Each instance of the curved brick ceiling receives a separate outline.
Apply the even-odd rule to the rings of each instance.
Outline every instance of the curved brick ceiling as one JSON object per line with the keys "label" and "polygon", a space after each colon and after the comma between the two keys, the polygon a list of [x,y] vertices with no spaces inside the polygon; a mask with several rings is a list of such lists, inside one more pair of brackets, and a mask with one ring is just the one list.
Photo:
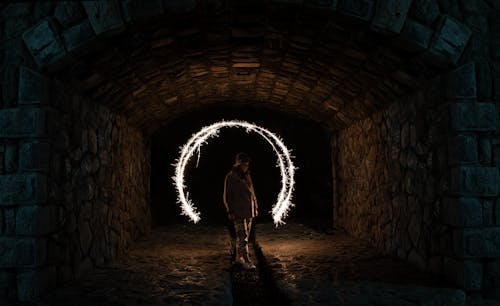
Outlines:
{"label": "curved brick ceiling", "polygon": [[[198,6],[187,14],[166,14],[154,13],[154,8],[137,8],[128,12],[129,24],[117,34],[99,35],[71,51],[72,38],[66,30],[60,34],[67,50],[79,59],[57,71],[56,75],[71,87],[124,114],[135,124],[150,132],[171,116],[212,103],[254,103],[311,118],[329,128],[341,128],[365,116],[419,86],[438,72],[428,54],[429,41],[425,41],[418,30],[432,29],[431,25],[427,26],[404,15],[403,22],[408,19],[401,33],[388,33],[390,29],[374,31],[372,19],[376,8],[370,7],[370,11],[354,13],[341,8],[336,10],[278,3],[224,4],[212,7]],[[85,31],[96,30],[90,17],[90,22],[84,21],[78,30],[85,37]],[[447,17],[441,17],[441,25],[436,28],[446,26]],[[92,8],[86,7],[87,13],[91,17]],[[416,23],[416,30],[410,27],[412,22]],[[178,7],[185,10],[184,3]]]}

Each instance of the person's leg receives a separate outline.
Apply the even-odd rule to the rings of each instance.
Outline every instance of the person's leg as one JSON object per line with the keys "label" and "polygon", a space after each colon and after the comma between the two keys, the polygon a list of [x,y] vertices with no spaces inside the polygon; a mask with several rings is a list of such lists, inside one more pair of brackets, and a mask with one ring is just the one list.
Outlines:
{"label": "person's leg", "polygon": [[234,221],[234,225],[236,237],[236,246],[235,248],[236,252],[235,257],[235,261],[240,262],[245,260],[245,255],[246,251],[245,244],[245,234],[246,236],[245,228],[246,228],[245,224],[244,219],[235,219]]}
{"label": "person's leg", "polygon": [[245,220],[244,218],[245,234],[245,258],[244,256],[245,261],[250,262],[249,250],[248,241],[249,243],[250,234],[251,230],[252,218],[246,218]]}

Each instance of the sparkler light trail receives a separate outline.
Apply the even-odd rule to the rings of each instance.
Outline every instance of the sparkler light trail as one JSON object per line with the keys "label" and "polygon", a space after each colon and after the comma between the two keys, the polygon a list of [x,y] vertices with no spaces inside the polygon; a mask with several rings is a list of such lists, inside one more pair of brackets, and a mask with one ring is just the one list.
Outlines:
{"label": "sparkler light trail", "polygon": [[205,127],[191,137],[185,145],[180,148],[180,155],[175,166],[175,174],[172,178],[178,194],[178,203],[181,204],[182,214],[188,216],[196,224],[200,219],[200,214],[189,197],[189,193],[185,192],[184,176],[185,168],[194,153],[198,152],[197,166],[200,158],[200,150],[202,145],[207,143],[208,139],[218,136],[220,128],[231,127],[243,128],[247,132],[255,132],[264,138],[272,147],[278,158],[277,165],[280,169],[282,186],[271,212],[276,226],[285,222],[281,221],[287,216],[290,207],[294,206],[291,202],[294,185],[294,178],[295,168],[289,151],[280,138],[276,135],[264,128],[245,121],[232,120],[230,121],[221,121]]}

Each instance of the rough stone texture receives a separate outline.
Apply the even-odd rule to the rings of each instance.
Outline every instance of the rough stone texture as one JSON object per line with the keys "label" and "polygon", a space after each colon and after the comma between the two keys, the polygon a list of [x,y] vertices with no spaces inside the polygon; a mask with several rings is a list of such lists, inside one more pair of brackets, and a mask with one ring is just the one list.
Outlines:
{"label": "rough stone texture", "polygon": [[443,202],[441,210],[441,214],[442,218],[444,224],[446,224],[457,227],[461,227],[478,226],[482,225],[483,221],[483,215],[482,206],[480,200],[476,198],[446,198]]}
{"label": "rough stone texture", "polygon": [[74,24],[78,21],[85,17],[85,13],[82,4],[76,1],[62,1],[57,4],[55,9],[54,16],[59,22],[63,27],[68,27]]}
{"label": "rough stone texture", "polygon": [[18,102],[22,105],[27,104],[33,104],[37,105],[42,104],[46,104],[50,97],[50,89],[48,81],[46,78],[37,72],[21,65],[20,71],[19,92],[19,98]]}
{"label": "rough stone texture", "polygon": [[14,173],[17,171],[18,167],[19,156],[18,151],[18,146],[14,143],[6,143],[5,146],[4,158],[4,162],[5,172],[11,174],[9,173]]}
{"label": "rough stone texture", "polygon": [[411,15],[416,19],[428,25],[432,25],[439,15],[440,13],[439,7],[437,1],[431,0],[414,0],[412,6]]}
{"label": "rough stone texture", "polygon": [[85,21],[67,29],[61,34],[66,50],[71,53],[78,54],[86,54],[95,49],[96,42],[95,41],[95,35],[89,21]]}
{"label": "rough stone texture", "polygon": [[23,39],[35,61],[41,67],[58,65],[59,64],[67,59],[67,54],[51,19],[43,20],[23,34]]}
{"label": "rough stone texture", "polygon": [[496,219],[495,223],[497,224],[495,225],[500,225],[500,199],[497,199],[495,204],[494,213]]}
{"label": "rough stone texture", "polygon": [[405,23],[401,31],[401,34],[399,38],[403,41],[404,47],[410,51],[419,51],[424,50],[428,47],[432,37],[433,32],[432,28],[426,26],[412,19],[408,18]]}
{"label": "rough stone texture", "polygon": [[445,258],[444,262],[445,276],[448,280],[453,282],[457,285],[468,290],[477,290],[482,288],[483,274],[483,268],[482,263],[473,261],[462,261],[451,258]]}
{"label": "rough stone texture", "polygon": [[376,8],[374,17],[372,21],[372,26],[377,30],[382,31],[386,31],[390,33],[399,33],[401,30],[406,19],[407,14],[409,10],[412,0],[406,0],[402,1],[394,0],[378,0]]}
{"label": "rough stone texture", "polygon": [[457,131],[496,131],[496,120],[495,105],[492,103],[456,103],[451,105],[451,119],[452,127]]}
{"label": "rough stone texture", "polygon": [[17,105],[18,95],[19,73],[19,66],[14,64],[8,64],[3,68],[2,89],[2,94],[4,107],[12,106]]}
{"label": "rough stone texture", "polygon": [[357,239],[340,232],[321,233],[301,224],[288,224],[277,229],[270,224],[258,224],[256,230],[256,239],[272,272],[278,291],[283,293],[291,305],[399,305],[445,305],[449,306],[464,305],[466,296],[462,290],[452,289],[452,284],[436,281],[430,276],[405,263],[380,253]]}
{"label": "rough stone texture", "polygon": [[55,286],[55,280],[56,268],[53,266],[48,266],[48,267],[20,272],[17,276],[17,292],[19,301],[31,301],[35,300],[40,297],[45,293],[47,289],[53,289]]}
{"label": "rough stone texture", "polygon": [[470,63],[460,67],[449,74],[447,81],[447,96],[450,100],[455,101],[454,99],[475,99],[477,96],[477,89],[476,74],[475,63]]}
{"label": "rough stone texture", "polygon": [[477,163],[478,159],[478,144],[476,135],[460,135],[449,138],[448,143],[448,161],[450,165],[461,164],[473,164]]}
{"label": "rough stone texture", "polygon": [[471,35],[471,31],[466,26],[449,16],[445,16],[439,26],[433,41],[431,43],[429,50],[431,56],[440,62],[456,64],[461,55]]}
{"label": "rough stone texture", "polygon": [[47,198],[47,178],[45,175],[37,174],[29,174],[25,175],[0,175],[0,205],[38,204],[42,204],[46,202]]}
{"label": "rough stone texture", "polygon": [[343,0],[339,0],[338,5],[340,12],[346,15],[362,20],[367,21],[371,19],[373,15],[374,9],[374,2],[371,0],[355,0],[349,1]]}
{"label": "rough stone texture", "polygon": [[439,207],[447,176],[448,162],[446,152],[446,126],[448,125],[444,102],[439,94],[440,81],[436,81],[433,86],[406,99],[396,103],[366,119],[362,120],[339,133],[332,151],[337,180],[334,184],[338,193],[338,200],[335,204],[334,219],[337,226],[385,251],[390,254],[410,260],[410,256],[415,264],[425,269],[431,269],[431,258],[434,254],[439,255],[445,247],[441,247],[432,237],[438,235],[437,230],[442,230]]}
{"label": "rough stone texture", "polygon": [[492,165],[492,150],[491,143],[490,139],[484,138],[479,141],[479,162],[483,165],[488,166]]}
{"label": "rough stone texture", "polygon": [[0,267],[16,267],[40,265],[44,263],[45,257],[45,245],[43,240],[32,238],[22,238],[0,237]]}
{"label": "rough stone texture", "polygon": [[[271,2],[248,3],[239,1],[228,4],[190,1],[86,1],[82,3],[86,17],[81,18],[79,3],[58,3],[43,9],[41,4],[35,5],[34,16],[55,15],[38,23],[25,33],[42,32],[35,41],[24,39],[29,43],[45,48],[53,55],[64,46],[68,52],[61,65],[48,66],[49,70],[61,72],[58,77],[113,110],[119,111],[129,118],[131,123],[150,133],[168,118],[204,105],[234,101],[242,103],[253,101],[265,102],[266,106],[317,120],[331,130],[345,127],[420,86],[424,80],[434,77],[440,72],[435,63],[427,63],[422,59],[423,51],[428,48],[434,26],[412,16],[412,22],[407,22],[400,35],[374,33],[370,23],[377,5],[377,22],[392,30],[402,27],[410,1],[384,1],[361,0],[353,1],[298,1],[292,1],[289,9],[296,10],[297,14],[280,12],[282,4]],[[446,21],[440,36],[443,42],[449,41],[448,33],[455,23]],[[393,44],[395,38],[410,49],[418,52],[409,54]],[[436,5],[420,3],[411,10],[431,10]],[[231,21],[206,25],[207,17]],[[103,36],[122,35],[128,39],[109,39]],[[332,13],[342,15],[337,18],[330,18]],[[308,9],[301,10],[299,5],[304,5]],[[94,61],[91,53],[98,55]]]}
{"label": "rough stone texture", "polygon": [[102,264],[93,271],[88,273],[79,280],[65,287],[59,287],[56,291],[42,299],[41,304],[55,306],[72,305],[77,306],[100,305],[178,305],[182,304],[201,305],[232,305],[231,282],[229,270],[230,262],[230,235],[224,227],[187,224],[171,226],[167,228],[158,228],[148,235],[138,240],[128,252],[111,263]]}
{"label": "rough stone texture", "polygon": [[97,265],[113,260],[119,254],[123,254],[132,241],[149,231],[151,224],[149,208],[149,143],[144,137],[142,133],[131,127],[123,117],[112,113],[107,109],[64,90],[59,82],[55,87],[59,100],[55,106],[59,119],[50,122],[55,133],[51,135],[50,164],[50,173],[58,174],[50,177],[49,184],[50,203],[62,211],[55,234],[48,237],[49,262],[57,267],[57,279],[62,282],[77,278]]}
{"label": "rough stone texture", "polygon": [[451,169],[450,182],[450,192],[455,195],[490,196],[498,196],[500,189],[500,177],[498,168],[494,167],[481,167],[461,166],[459,167],[455,167]]}
{"label": "rough stone texture", "polygon": [[130,16],[133,21],[145,21],[155,17],[160,16],[164,13],[163,0],[154,0],[145,2],[136,0],[131,0],[125,4],[128,5],[128,9]]}
{"label": "rough stone texture", "polygon": [[124,29],[124,23],[120,15],[120,10],[118,5],[116,1],[84,1],[82,3],[88,16],[90,22],[94,31],[97,35],[104,34],[109,34],[113,33],[118,32]]}
{"label": "rough stone texture", "polygon": [[485,263],[484,268],[484,288],[486,289],[487,295],[498,298],[500,297],[500,260],[496,259],[492,259]]}
{"label": "rough stone texture", "polygon": [[500,227],[482,227],[484,228],[468,229],[470,228],[454,230],[454,248],[455,254],[461,258],[473,258],[490,257],[497,258],[500,254]]}
{"label": "rough stone texture", "polygon": [[0,110],[0,138],[9,138],[32,137],[37,137],[46,134],[45,123],[46,114],[43,110],[35,108],[19,108],[17,109],[4,109]]}
{"label": "rough stone texture", "polygon": [[41,236],[49,234],[53,232],[58,226],[57,210],[55,206],[46,206],[42,207],[36,206],[23,206],[18,209],[16,215],[16,234],[20,235],[33,236]]}
{"label": "rough stone texture", "polygon": [[24,142],[20,147],[20,159],[19,163],[20,167],[23,171],[37,171],[48,172],[50,165],[50,144],[43,142]]}

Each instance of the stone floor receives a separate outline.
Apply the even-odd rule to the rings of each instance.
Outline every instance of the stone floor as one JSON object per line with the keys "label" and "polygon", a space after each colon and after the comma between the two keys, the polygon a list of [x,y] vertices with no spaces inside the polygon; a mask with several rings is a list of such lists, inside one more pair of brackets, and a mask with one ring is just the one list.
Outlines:
{"label": "stone floor", "polygon": [[291,305],[342,305],[346,306],[363,305],[404,306],[408,305],[451,306],[467,305],[500,306],[500,301],[484,300],[480,298],[467,298],[462,290],[456,289],[452,285],[421,272],[406,263],[379,253],[368,245],[340,232],[328,231],[318,231],[300,224],[281,225],[277,230],[272,224],[257,224],[256,229],[256,240],[266,261],[265,265],[273,276],[274,284],[284,295]]}
{"label": "stone floor", "polygon": [[137,242],[129,252],[110,265],[103,266],[88,274],[81,280],[61,288],[37,306],[110,305],[318,305],[446,305],[490,306],[500,305],[499,302],[471,298],[465,303],[466,297],[461,290],[446,287],[452,287],[417,271],[406,264],[378,253],[372,248],[346,235],[336,232],[321,232],[299,224],[286,225],[277,229],[271,224],[258,224],[255,230],[257,246],[253,255],[259,269],[252,271],[245,271],[231,265],[231,240],[226,228],[187,224],[157,229]]}
{"label": "stone floor", "polygon": [[102,305],[232,305],[232,297],[230,275],[230,239],[226,229],[221,227],[211,227],[188,224],[173,227],[156,229],[151,233],[137,241],[129,253],[121,257],[111,265],[103,266],[88,274],[81,280],[59,290],[42,304],[47,306]]}

